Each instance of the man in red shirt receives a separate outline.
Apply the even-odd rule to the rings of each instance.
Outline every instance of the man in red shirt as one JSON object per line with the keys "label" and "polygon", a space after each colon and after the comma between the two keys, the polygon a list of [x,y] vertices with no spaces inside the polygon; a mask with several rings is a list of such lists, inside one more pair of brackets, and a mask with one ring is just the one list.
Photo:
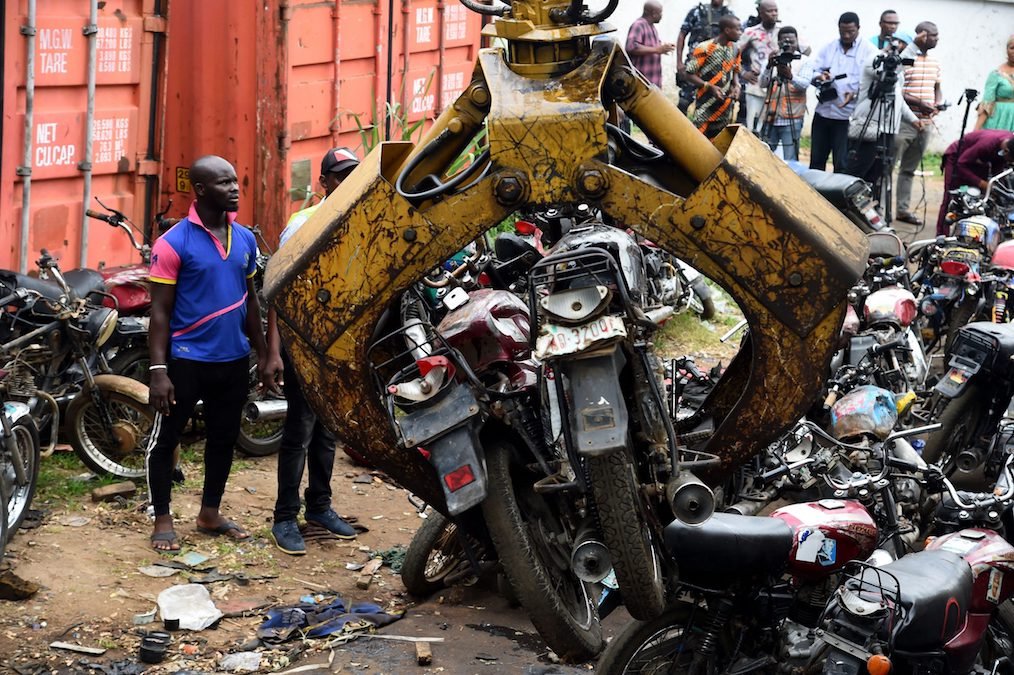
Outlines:
{"label": "man in red shirt", "polygon": [[985,191],[989,177],[1004,169],[1007,165],[1014,164],[1014,133],[1004,130],[978,130],[966,134],[961,142],[961,153],[957,155],[958,140],[951,144],[943,155],[942,164],[945,181],[944,194],[938,217],[936,231],[937,235],[948,234],[945,220],[950,197],[949,192],[964,185],[976,187]]}
{"label": "man in red shirt", "polygon": [[660,20],[662,16],[662,4],[656,0],[649,0],[644,4],[643,15],[634,22],[629,29],[625,48],[632,64],[646,79],[657,87],[662,88],[661,54],[669,54],[676,46],[670,43],[661,43],[655,26]]}

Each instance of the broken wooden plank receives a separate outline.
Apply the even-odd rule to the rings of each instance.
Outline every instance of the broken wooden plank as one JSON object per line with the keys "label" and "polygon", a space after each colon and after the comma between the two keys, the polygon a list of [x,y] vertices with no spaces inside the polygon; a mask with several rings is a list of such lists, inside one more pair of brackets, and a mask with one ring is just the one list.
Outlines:
{"label": "broken wooden plank", "polygon": [[417,664],[421,666],[427,666],[432,664],[432,653],[430,643],[426,642],[414,642],[417,661]]}
{"label": "broken wooden plank", "polygon": [[357,580],[356,584],[358,588],[363,590],[368,589],[372,581],[373,575],[383,566],[383,560],[380,558],[371,559],[362,570]]}
{"label": "broken wooden plank", "polygon": [[125,481],[96,488],[91,492],[91,500],[94,502],[115,501],[117,497],[129,498],[136,494],[137,490],[137,486],[131,481]]}
{"label": "broken wooden plank", "polygon": [[83,646],[70,643],[57,641],[50,644],[50,648],[71,651],[78,653],[90,655],[103,655],[107,650],[104,648],[99,648]]}

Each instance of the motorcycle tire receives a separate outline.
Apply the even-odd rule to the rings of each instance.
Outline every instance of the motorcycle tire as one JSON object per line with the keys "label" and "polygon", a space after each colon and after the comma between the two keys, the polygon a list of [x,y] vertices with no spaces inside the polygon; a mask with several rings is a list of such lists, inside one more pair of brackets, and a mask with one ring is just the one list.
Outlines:
{"label": "motorcycle tire", "polygon": [[701,320],[712,320],[717,314],[712,291],[702,277],[699,277],[691,283],[691,289],[696,296],[696,300],[700,303],[700,309],[698,310],[695,302],[694,307],[697,311]]}
{"label": "motorcycle tire", "polygon": [[604,456],[588,458],[587,463],[592,493],[596,504],[603,542],[609,551],[617,581],[625,606],[632,617],[641,620],[649,620],[660,616],[665,608],[665,581],[657,550],[652,541],[649,527],[643,516],[643,506],[639,501],[640,489],[631,463],[623,453],[619,452]]}
{"label": "motorcycle tire", "polygon": [[948,325],[944,348],[945,353],[949,352],[951,345],[959,330],[973,319],[976,309],[977,298],[972,297],[966,297],[951,307],[948,318]]}
{"label": "motorcycle tire", "polygon": [[[697,604],[682,602],[670,608],[665,614],[651,620],[631,622],[615,637],[611,640],[596,666],[596,675],[635,675],[643,673],[689,673],[696,647],[704,635],[706,623],[706,611]],[[729,652],[727,647],[733,642],[726,627],[716,641],[716,652],[700,667],[694,669],[695,675],[708,675],[722,671],[721,663]]]}
{"label": "motorcycle tire", "polygon": [[75,397],[68,407],[65,418],[65,427],[70,443],[84,464],[98,475],[109,474],[128,479],[143,478],[146,474],[145,457],[149,436],[153,428],[154,414],[150,406],[120,392],[99,388],[99,397],[113,421],[116,437],[112,438],[103,427],[102,419],[90,393],[86,391]]}
{"label": "motorcycle tire", "polygon": [[0,562],[2,562],[4,556],[8,538],[11,536],[8,527],[8,519],[7,510],[8,496],[2,482],[0,482]]}
{"label": "motorcycle tire", "polygon": [[922,457],[928,463],[937,463],[943,460],[944,473],[951,473],[954,455],[970,445],[974,431],[986,409],[987,393],[976,384],[970,384],[965,392],[957,398],[948,401],[936,421],[942,425],[940,429],[930,434],[922,451]]}
{"label": "motorcycle tire", "polygon": [[136,347],[117,354],[109,361],[109,366],[112,373],[130,378],[141,382],[146,385],[150,384],[150,359],[147,347]]}
{"label": "motorcycle tire", "polygon": [[0,448],[0,479],[3,483],[3,490],[6,515],[4,519],[7,527],[6,540],[13,538],[30,509],[35,493],[40,469],[41,453],[39,433],[34,421],[29,417],[23,417],[12,424],[12,433],[21,456],[20,463],[26,479],[19,483],[15,471],[13,459],[5,448]]}
{"label": "motorcycle tire", "polygon": [[[437,511],[430,511],[428,516],[419,527],[408,546],[400,573],[404,586],[409,593],[418,597],[427,597],[451,585],[445,581],[453,572],[456,577],[472,568],[470,562],[463,548],[457,526]],[[470,585],[478,579],[474,576],[465,574],[463,584]]]}
{"label": "motorcycle tire", "polygon": [[570,662],[583,662],[595,657],[604,645],[596,606],[585,584],[575,577],[569,567],[569,548],[560,545],[552,535],[561,534],[559,520],[553,517],[551,504],[533,490],[536,477],[521,464],[513,461],[513,448],[507,441],[497,441],[486,448],[486,458],[489,492],[481,507],[490,536],[513,593],[548,646],[561,658]]}

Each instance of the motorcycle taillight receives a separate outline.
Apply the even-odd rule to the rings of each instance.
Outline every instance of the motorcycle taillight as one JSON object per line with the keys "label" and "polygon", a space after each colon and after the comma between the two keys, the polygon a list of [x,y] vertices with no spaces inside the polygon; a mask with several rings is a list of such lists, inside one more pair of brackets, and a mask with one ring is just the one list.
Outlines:
{"label": "motorcycle taillight", "polygon": [[954,276],[963,276],[968,272],[970,268],[968,264],[963,262],[952,260],[945,260],[940,263],[941,271],[946,274]]}

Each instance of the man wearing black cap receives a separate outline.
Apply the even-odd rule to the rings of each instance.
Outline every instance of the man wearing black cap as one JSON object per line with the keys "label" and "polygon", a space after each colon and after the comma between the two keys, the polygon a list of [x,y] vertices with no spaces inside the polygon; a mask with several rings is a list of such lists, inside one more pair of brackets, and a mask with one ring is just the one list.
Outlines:
{"label": "man wearing black cap", "polygon": [[[291,555],[305,554],[305,543],[296,522],[300,506],[299,491],[304,465],[308,466],[308,486],[304,496],[306,505],[305,518],[307,522],[317,524],[342,539],[354,539],[357,532],[332,509],[330,485],[337,439],[317,418],[306,400],[289,357],[281,347],[276,315],[272,308],[268,317],[268,347],[270,363],[282,362],[284,369],[284,391],[287,401],[287,413],[278,458],[278,484],[272,535],[278,548]],[[345,147],[329,150],[322,160],[319,181],[327,196],[333,193],[359,163],[355,154]],[[280,248],[304,224],[321,202],[292,215],[280,237]]]}

